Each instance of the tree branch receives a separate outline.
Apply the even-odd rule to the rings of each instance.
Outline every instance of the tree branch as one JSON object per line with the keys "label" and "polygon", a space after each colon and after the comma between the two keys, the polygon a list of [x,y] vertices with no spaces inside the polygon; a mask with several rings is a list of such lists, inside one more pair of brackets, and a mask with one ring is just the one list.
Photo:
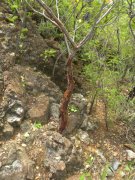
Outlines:
{"label": "tree branch", "polygon": [[26,0],[25,1],[32,10],[36,13],[41,14],[39,15],[43,16],[54,25],[58,27],[59,26],[55,23],[57,22],[55,22],[47,16],[44,12],[43,10],[43,13],[40,12],[33,8],[30,3]]}
{"label": "tree branch", "polygon": [[59,11],[58,4],[58,0],[56,0],[56,7],[58,20],[59,20]]}
{"label": "tree branch", "polygon": [[75,44],[71,37],[69,33],[62,22],[57,18],[53,12],[46,4],[46,3],[41,0],[36,0],[40,5],[46,12],[49,17],[53,19],[53,20],[57,25],[57,26],[64,34],[67,38],[69,42],[70,42],[74,49],[75,48],[76,50],[77,47],[76,42]]}
{"label": "tree branch", "polygon": [[100,23],[103,18],[109,14],[112,9],[114,5],[113,3],[112,5],[101,17],[101,14],[104,8],[105,2],[106,1],[104,1],[96,18],[95,19],[94,23],[89,32],[88,33],[80,43],[79,41],[79,45],[78,43],[77,48],[79,48],[83,46],[88,40],[92,39],[94,31],[96,27],[96,25]]}

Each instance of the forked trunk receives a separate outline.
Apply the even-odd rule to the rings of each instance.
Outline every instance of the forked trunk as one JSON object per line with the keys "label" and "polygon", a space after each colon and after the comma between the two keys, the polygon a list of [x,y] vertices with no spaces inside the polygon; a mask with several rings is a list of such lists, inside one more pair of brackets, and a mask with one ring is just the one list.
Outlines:
{"label": "forked trunk", "polygon": [[74,86],[73,71],[72,66],[72,62],[74,55],[74,53],[73,53],[69,55],[67,61],[67,82],[68,82],[66,91],[65,91],[61,101],[60,110],[60,123],[59,132],[62,133],[65,129],[67,125],[68,119],[68,106],[71,96],[73,92]]}

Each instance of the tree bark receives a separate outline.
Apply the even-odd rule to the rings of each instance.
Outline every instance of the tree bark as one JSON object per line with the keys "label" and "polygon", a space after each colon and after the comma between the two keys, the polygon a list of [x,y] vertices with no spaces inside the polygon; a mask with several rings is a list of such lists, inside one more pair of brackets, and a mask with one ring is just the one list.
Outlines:
{"label": "tree bark", "polygon": [[74,57],[74,53],[70,53],[72,54],[69,54],[67,61],[67,82],[68,82],[66,91],[64,93],[63,97],[61,101],[60,110],[60,123],[59,132],[61,133],[65,130],[68,120],[68,106],[71,96],[73,92],[74,86],[73,71],[72,65],[72,61]]}

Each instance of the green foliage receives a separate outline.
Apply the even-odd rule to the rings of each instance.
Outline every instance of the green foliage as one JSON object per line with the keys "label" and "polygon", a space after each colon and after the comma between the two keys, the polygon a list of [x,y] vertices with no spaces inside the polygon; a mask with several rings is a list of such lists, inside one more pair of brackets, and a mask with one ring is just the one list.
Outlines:
{"label": "green foliage", "polygon": [[71,104],[71,106],[70,104],[68,108],[69,112],[78,112],[79,110],[77,106],[73,104]]}
{"label": "green foliage", "polygon": [[25,39],[28,32],[28,29],[26,28],[22,28],[20,34],[20,39],[23,39],[21,40]]}
{"label": "green foliage", "polygon": [[108,105],[112,110],[116,109],[117,110],[120,106],[120,105],[125,99],[124,95],[121,95],[117,88],[116,87],[114,88],[106,88],[105,87],[104,92],[108,100]]}
{"label": "green foliage", "polygon": [[125,171],[132,172],[134,170],[135,162],[135,161],[128,161],[126,165],[125,166]]}
{"label": "green foliage", "polygon": [[56,53],[56,50],[52,48],[48,49],[46,49],[41,55],[40,53],[40,57],[42,57],[44,61],[48,61],[49,58],[51,58],[55,57]]}
{"label": "green foliage", "polygon": [[38,129],[42,128],[42,126],[41,122],[37,121],[34,123],[34,128]]}
{"label": "green foliage", "polygon": [[11,15],[7,17],[8,21],[12,23],[14,23],[18,18],[18,16]]}
{"label": "green foliage", "polygon": [[92,180],[92,178],[90,174],[91,173],[86,173],[88,172],[84,173],[80,176],[79,180],[84,180],[89,179],[87,180]]}
{"label": "green foliage", "polygon": [[7,0],[7,2],[12,11],[14,12],[19,9],[20,5],[21,7],[22,0]]}
{"label": "green foliage", "polygon": [[56,27],[53,26],[52,23],[51,23],[47,21],[45,23],[45,21],[41,19],[41,21],[38,26],[38,30],[40,34],[41,33],[42,36],[43,34],[43,37],[48,38],[53,36],[54,38],[57,34],[57,30]]}
{"label": "green foliage", "polygon": [[106,164],[106,165],[101,173],[100,179],[102,180],[106,180],[107,174],[108,174],[109,164]]}

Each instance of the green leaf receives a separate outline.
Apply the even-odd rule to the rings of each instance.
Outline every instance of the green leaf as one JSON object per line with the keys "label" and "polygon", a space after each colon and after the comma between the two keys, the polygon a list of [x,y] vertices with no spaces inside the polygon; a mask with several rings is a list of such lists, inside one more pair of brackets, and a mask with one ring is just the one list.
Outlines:
{"label": "green leaf", "polygon": [[87,177],[87,180],[92,180],[92,178],[90,174],[88,173],[83,173],[79,178],[79,180],[86,180]]}
{"label": "green leaf", "polygon": [[109,164],[107,164],[104,168],[102,172],[101,173],[101,178],[100,176],[101,180],[106,180],[106,179],[108,172]]}
{"label": "green leaf", "polygon": [[7,18],[10,22],[14,23],[18,18],[18,16],[12,16]]}

